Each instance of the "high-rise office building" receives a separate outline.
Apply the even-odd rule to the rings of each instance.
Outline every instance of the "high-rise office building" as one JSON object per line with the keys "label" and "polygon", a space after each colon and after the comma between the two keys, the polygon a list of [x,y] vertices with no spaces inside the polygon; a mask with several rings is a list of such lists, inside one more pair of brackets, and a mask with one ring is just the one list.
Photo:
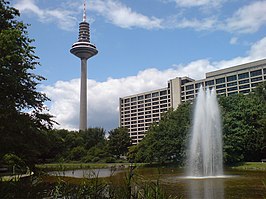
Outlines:
{"label": "high-rise office building", "polygon": [[80,96],[80,121],[79,130],[83,130],[87,129],[87,60],[98,53],[96,46],[90,43],[90,28],[89,24],[86,20],[86,0],[84,0],[84,5],[83,20],[79,25],[79,37],[77,42],[73,44],[71,50],[70,48],[70,52],[79,58],[80,58],[81,62],[81,77]]}
{"label": "high-rise office building", "polygon": [[176,109],[180,103],[192,100],[197,96],[197,93],[200,86],[207,87],[216,89],[217,95],[225,95],[227,96],[240,93],[245,94],[250,92],[260,83],[266,80],[266,59],[256,61],[231,67],[211,72],[206,73],[206,79],[196,80],[186,77],[177,77],[168,81],[167,87],[145,92],[123,97],[119,99],[120,114],[120,118],[119,122],[121,127],[126,127],[129,131],[130,137],[132,138],[133,144],[136,144],[144,138],[145,133],[149,128],[151,124],[160,120],[163,113],[167,111],[171,108]]}

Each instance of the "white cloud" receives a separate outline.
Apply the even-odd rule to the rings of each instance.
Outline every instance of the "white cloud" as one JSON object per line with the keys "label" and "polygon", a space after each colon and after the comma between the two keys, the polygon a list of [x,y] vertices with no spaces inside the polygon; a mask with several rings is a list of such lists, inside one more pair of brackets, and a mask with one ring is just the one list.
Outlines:
{"label": "white cloud", "polygon": [[188,20],[190,19],[185,19],[176,22],[176,27],[183,28],[191,28],[199,31],[202,30],[208,30],[214,28],[215,22],[216,24],[216,19],[212,17],[210,18],[202,19],[200,20],[196,19]]}
{"label": "white cloud", "polygon": [[[193,18],[189,18],[183,13],[177,17],[169,14],[163,18],[159,18],[155,16],[147,16],[131,9],[131,8],[117,0],[95,0],[90,2],[89,9],[104,17],[106,21],[122,28],[134,28],[155,29],[178,28],[180,29],[185,28],[190,28],[198,31],[205,30],[220,30],[228,32],[245,33],[252,33],[257,31],[266,24],[266,17],[265,13],[266,7],[266,2],[265,0],[253,2],[240,8],[231,16],[224,19],[219,19],[217,14],[210,8],[211,15],[206,17],[198,17],[202,15]],[[37,5],[37,0],[17,0],[17,3],[13,6],[19,9],[23,13],[28,13],[36,15],[39,21],[47,23],[48,22],[57,24],[61,29],[68,30],[75,30],[78,20],[76,16],[81,14],[82,3],[71,0],[55,8],[42,8]],[[178,6],[188,8],[195,7],[212,8],[223,4],[226,0],[160,0],[163,1],[175,1]]]}
{"label": "white cloud", "polygon": [[48,22],[52,22],[58,25],[60,29],[67,30],[72,30],[75,28],[77,21],[75,16],[74,18],[74,13],[76,13],[73,9],[72,11],[60,8],[52,9],[43,9],[38,6],[37,5],[35,1],[36,0],[18,0],[14,7],[18,9],[21,13],[25,13],[32,14],[36,15],[39,21],[46,23]]}
{"label": "white cloud", "polygon": [[[242,57],[237,57],[230,60],[223,60],[215,62],[212,62],[207,59],[196,60],[190,63],[186,64],[175,65],[169,69],[161,71],[155,68],[150,68],[140,72],[136,75],[118,79],[109,78],[104,82],[97,82],[93,80],[88,80],[88,120],[89,126],[99,126],[109,130],[118,126],[118,120],[119,114],[118,110],[119,102],[119,97],[121,97],[160,88],[166,87],[168,80],[177,76],[188,76],[195,79],[200,79],[205,78],[205,73],[211,71],[236,65],[252,61],[261,59],[266,57],[266,36],[252,45],[246,56]],[[44,86],[42,90],[46,93],[51,100],[50,113],[56,116],[56,121],[60,123],[60,128],[76,129],[78,128],[79,112],[79,79],[74,79],[69,81],[59,81],[55,84],[50,86]]]}
{"label": "white cloud", "polygon": [[261,27],[266,25],[266,14],[265,16],[266,8],[266,2],[265,0],[263,1],[257,1],[243,7],[239,9],[234,13],[232,17],[228,18],[225,22],[224,29],[227,30],[234,32],[245,33],[253,33],[259,30]]}
{"label": "white cloud", "polygon": [[237,37],[233,37],[231,38],[229,43],[233,45],[237,44],[238,40],[238,38]]}
{"label": "white cloud", "polygon": [[[161,28],[161,24],[162,20],[158,18],[154,17],[149,17],[142,14],[134,11],[129,7],[117,1],[113,0],[97,0],[93,1],[90,1],[89,9],[94,11],[106,18],[110,22],[117,26],[124,28],[140,27],[141,28],[148,29]],[[81,13],[81,9],[83,5],[80,0],[80,4],[75,1],[70,1],[65,4],[65,8],[56,8],[52,9],[48,8],[40,8],[35,0],[17,0],[17,3],[13,6],[18,9],[19,9],[21,13],[27,13],[33,14],[37,16],[39,21],[44,22],[53,22],[57,24],[61,29],[66,30],[73,30],[76,26],[77,21],[78,21],[76,17],[77,13]]]}
{"label": "white cloud", "polygon": [[148,17],[142,14],[138,13],[134,11],[129,7],[117,1],[111,0],[97,0],[95,1],[91,1],[91,5],[89,7],[90,9],[95,11],[106,18],[107,20],[116,25],[123,28],[139,27],[147,29],[160,28],[162,20],[158,18],[154,17]]}
{"label": "white cloud", "polygon": [[214,7],[219,5],[225,0],[174,0],[178,6],[183,7],[194,7],[207,6]]}

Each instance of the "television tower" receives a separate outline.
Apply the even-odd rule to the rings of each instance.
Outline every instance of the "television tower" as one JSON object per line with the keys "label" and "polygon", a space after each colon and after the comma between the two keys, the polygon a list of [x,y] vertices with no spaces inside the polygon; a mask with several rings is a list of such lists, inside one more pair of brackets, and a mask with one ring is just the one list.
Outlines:
{"label": "television tower", "polygon": [[87,129],[87,60],[92,57],[98,53],[96,46],[90,43],[90,28],[89,24],[86,20],[86,0],[84,0],[83,20],[79,25],[79,34],[78,41],[73,44],[71,50],[70,48],[70,52],[79,58],[80,58],[81,62],[81,75],[80,94],[80,119],[79,130],[83,130]]}

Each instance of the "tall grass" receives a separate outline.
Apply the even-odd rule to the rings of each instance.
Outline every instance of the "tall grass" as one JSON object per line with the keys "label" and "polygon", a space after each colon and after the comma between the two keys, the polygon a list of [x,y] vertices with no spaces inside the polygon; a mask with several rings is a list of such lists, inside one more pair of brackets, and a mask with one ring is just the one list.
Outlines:
{"label": "tall grass", "polygon": [[135,173],[137,166],[130,165],[125,173],[122,182],[117,182],[115,176],[112,176],[117,168],[112,167],[110,178],[99,178],[98,173],[93,171],[87,178],[79,179],[74,179],[62,177],[32,177],[27,179],[23,179],[17,182],[0,182],[0,198],[44,198],[48,199],[52,198],[59,199],[80,199],[78,198],[87,199],[170,199],[174,198],[166,193],[162,187],[159,178],[155,181],[151,181],[143,178]]}

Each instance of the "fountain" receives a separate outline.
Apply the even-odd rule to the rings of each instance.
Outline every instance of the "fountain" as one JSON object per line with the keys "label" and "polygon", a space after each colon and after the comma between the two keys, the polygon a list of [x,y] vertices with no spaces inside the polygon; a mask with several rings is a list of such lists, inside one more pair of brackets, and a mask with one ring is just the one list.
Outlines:
{"label": "fountain", "polygon": [[221,127],[220,112],[217,100],[216,93],[214,89],[211,90],[207,88],[205,92],[202,86],[199,90],[197,98],[195,102],[195,106],[193,118],[193,123],[192,132],[189,149],[188,164],[188,171],[187,176],[197,178],[211,178],[221,176],[223,176],[223,169],[222,138]]}

